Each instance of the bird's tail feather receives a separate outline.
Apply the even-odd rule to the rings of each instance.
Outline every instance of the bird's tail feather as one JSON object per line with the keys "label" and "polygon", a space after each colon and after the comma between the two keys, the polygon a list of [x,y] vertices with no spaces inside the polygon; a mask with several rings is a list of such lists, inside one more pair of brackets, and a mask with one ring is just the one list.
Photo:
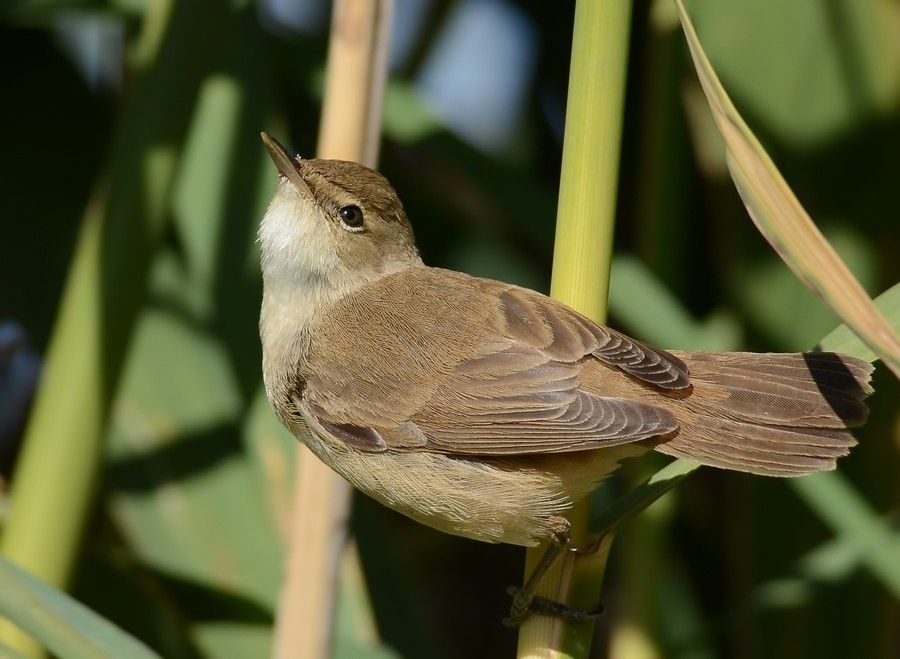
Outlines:
{"label": "bird's tail feather", "polygon": [[863,399],[873,391],[869,383],[873,366],[863,360],[835,353],[802,353],[780,354],[687,352],[677,354],[688,364],[694,389],[693,394],[680,401],[678,416],[682,426],[678,434],[656,446],[657,451],[721,468],[777,476],[795,476],[834,468],[836,459],[846,454],[856,442],[848,428],[864,424],[868,411]]}

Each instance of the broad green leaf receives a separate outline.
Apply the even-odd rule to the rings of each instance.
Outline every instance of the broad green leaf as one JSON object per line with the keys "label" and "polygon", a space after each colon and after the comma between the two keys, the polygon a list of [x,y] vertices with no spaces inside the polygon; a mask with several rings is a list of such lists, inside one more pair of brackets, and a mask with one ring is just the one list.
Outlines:
{"label": "broad green leaf", "polygon": [[[257,135],[265,120],[252,54],[243,57],[238,49],[232,62],[203,81],[174,192],[173,214],[180,250],[163,253],[155,264],[152,293],[159,307],[143,314],[116,412],[108,471],[114,486],[113,511],[122,533],[142,561],[154,570],[185,612],[193,641],[206,657],[257,657],[269,654],[272,637],[272,618],[282,581],[283,551],[293,500],[293,463],[297,440],[277,422],[260,385],[258,329],[259,297],[258,253],[253,237],[277,178]],[[351,594],[347,601],[356,605],[354,619],[373,619],[367,603]],[[204,615],[199,609],[210,600],[216,603],[217,616]],[[252,50],[255,36],[239,34],[237,41]],[[338,641],[357,642],[351,630],[345,630]]]}
{"label": "broad green leaf", "polygon": [[692,316],[641,261],[633,256],[618,255],[613,257],[610,287],[610,311],[631,332],[640,338],[660,347],[690,350],[732,350],[737,348],[740,342],[740,331],[734,319],[722,314],[713,315],[705,321],[697,321]]}
{"label": "broad green leaf", "polygon": [[256,657],[268,654],[273,613],[281,581],[282,545],[268,481],[245,440],[249,425],[247,415],[260,379],[257,324],[259,287],[253,235],[275,178],[256,137],[266,118],[261,86],[255,75],[254,45],[258,45],[253,18],[245,14],[229,23],[229,41],[242,47],[223,49],[219,70],[201,84],[170,206],[180,249],[164,251],[154,263],[151,285],[152,306],[142,314],[115,409],[110,435],[107,474],[112,487],[111,508],[120,533],[143,565],[157,575],[160,587],[176,605],[194,643],[206,657]]}
{"label": "broad green leaf", "polygon": [[779,141],[813,149],[852,132],[865,122],[892,112],[900,97],[900,6],[893,0],[737,0],[688,0],[687,4],[703,40],[704,50],[715,64],[719,76],[737,101]]}
{"label": "broad green leaf", "polygon": [[28,657],[17,650],[8,645],[4,643],[0,642],[0,659],[28,659]]}
{"label": "broad green leaf", "polygon": [[[56,590],[0,556],[0,617],[6,617],[58,656],[70,659],[160,659],[157,655],[143,644],[61,591]],[[0,645],[0,656],[6,651]]]}
{"label": "broad green leaf", "polygon": [[210,621],[197,626],[196,632],[197,644],[200,648],[204,657],[211,657],[244,658],[251,659],[270,656],[271,644],[271,625],[230,622]]}
{"label": "broad green leaf", "polygon": [[[212,49],[220,40],[219,30],[223,13],[218,7],[172,2],[152,3],[130,73],[136,74],[111,148],[109,164],[87,206],[46,359],[45,368],[30,415],[21,452],[16,464],[13,506],[2,537],[2,553],[51,583],[61,585],[68,582],[96,489],[109,410],[128,351],[132,331],[141,308],[151,262],[168,221],[167,203],[198,83],[209,66]],[[198,42],[193,25],[202,18],[206,39]]]}
{"label": "broad green leaf", "polygon": [[868,568],[895,597],[900,598],[900,536],[872,510],[865,500],[840,472],[823,472],[790,481],[791,485],[798,494],[835,533],[857,550],[862,561]]}
{"label": "broad green leaf", "polygon": [[130,545],[145,564],[170,576],[252,601],[270,613],[275,600],[280,576],[280,546],[265,498],[263,483],[245,454],[241,439],[241,403],[238,386],[220,343],[214,337],[185,326],[175,317],[150,310],[141,318],[115,414],[110,439],[110,461],[106,472],[114,490],[113,514]]}
{"label": "broad green leaf", "polygon": [[[184,260],[190,270],[191,286],[187,292],[182,288],[181,294],[192,293],[186,300],[197,317],[206,318],[212,315],[214,283],[224,241],[228,177],[233,164],[230,156],[237,148],[237,128],[240,116],[245,104],[245,96],[239,87],[240,82],[235,76],[216,72],[203,82],[186,142],[183,159],[173,192],[172,207]],[[207,300],[191,299],[205,293]]]}
{"label": "broad green leaf", "polygon": [[443,124],[432,114],[413,88],[407,84],[391,81],[386,88],[384,103],[384,133],[401,144],[415,143],[432,135],[443,129]]}
{"label": "broad green leaf", "polygon": [[[845,533],[838,533],[835,538],[826,541],[799,559],[794,570],[787,576],[779,577],[763,583],[755,588],[750,603],[752,607],[762,609],[767,608],[794,607],[806,604],[816,596],[816,585],[835,583],[845,579],[865,561],[857,541]],[[886,521],[878,520],[880,524],[893,533],[893,540],[885,537],[891,545],[900,542],[900,532]],[[896,589],[896,580],[890,576],[885,583],[891,591]]]}
{"label": "broad green leaf", "polygon": [[[213,74],[202,84],[175,189],[173,214],[183,248],[180,258],[167,251],[155,262],[151,291],[177,314],[149,309],[142,314],[114,415],[110,441],[110,477],[119,494],[114,499],[115,514],[136,552],[152,567],[177,577],[223,589],[273,606],[277,587],[280,555],[271,520],[264,514],[262,490],[242,449],[241,430],[244,407],[242,387],[233,368],[223,335],[201,328],[214,311],[224,313],[215,299],[217,274],[235,264],[221,264],[224,243],[228,240],[228,206],[245,197],[254,198],[256,181],[231,182],[233,162],[227,157],[238,148],[242,114],[248,90],[231,75]],[[254,326],[255,302],[245,303],[246,325]],[[250,212],[241,221],[247,226],[256,222]],[[249,240],[241,251],[251,249]]]}
{"label": "broad green leaf", "polygon": [[703,50],[682,0],[675,0],[698,75],[717,125],[726,143],[728,166],[738,190],[755,224],[781,257],[800,279],[826,302],[845,323],[850,326],[895,373],[900,377],[900,340],[878,311],[847,267],[815,226],[759,142],[738,113],[718,79]]}

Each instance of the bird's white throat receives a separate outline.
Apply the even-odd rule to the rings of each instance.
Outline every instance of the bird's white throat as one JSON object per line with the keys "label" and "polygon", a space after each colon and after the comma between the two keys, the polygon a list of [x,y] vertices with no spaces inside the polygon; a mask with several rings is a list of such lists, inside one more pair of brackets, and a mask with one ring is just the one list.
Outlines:
{"label": "bird's white throat", "polygon": [[337,299],[344,293],[342,282],[348,279],[332,243],[332,238],[317,208],[298,193],[288,181],[282,179],[260,225],[258,236],[261,249],[261,261],[264,289],[260,327],[264,350],[305,329],[321,309]]}
{"label": "bird's white throat", "polygon": [[333,280],[342,266],[332,243],[332,238],[317,208],[298,193],[289,182],[283,179],[260,225],[258,236],[262,254],[261,263],[265,285],[284,285],[294,289],[325,285]]}

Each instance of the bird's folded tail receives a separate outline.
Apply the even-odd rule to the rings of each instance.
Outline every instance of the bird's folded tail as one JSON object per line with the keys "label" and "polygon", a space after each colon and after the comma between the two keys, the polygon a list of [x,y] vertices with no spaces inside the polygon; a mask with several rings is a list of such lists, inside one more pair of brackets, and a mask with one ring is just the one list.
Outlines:
{"label": "bird's folded tail", "polygon": [[694,389],[692,394],[679,401],[676,413],[682,428],[674,437],[657,445],[656,450],[671,455],[691,459],[710,466],[772,476],[795,476],[834,468],[836,459],[847,454],[856,442],[848,428],[864,424],[869,411],[863,399],[873,391],[869,383],[873,366],[866,361],[836,353],[802,353],[780,354],[684,352],[676,354],[688,364]]}

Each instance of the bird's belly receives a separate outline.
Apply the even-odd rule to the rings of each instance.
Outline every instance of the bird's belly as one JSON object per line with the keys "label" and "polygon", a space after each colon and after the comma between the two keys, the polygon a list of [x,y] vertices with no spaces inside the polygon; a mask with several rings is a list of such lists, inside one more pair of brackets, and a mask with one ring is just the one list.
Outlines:
{"label": "bird's belly", "polygon": [[554,526],[553,517],[561,514],[589,490],[588,483],[593,484],[612,471],[622,457],[646,450],[633,446],[548,456],[527,456],[499,459],[465,458],[424,451],[389,451],[369,453],[352,448],[321,432],[306,434],[306,443],[319,458],[353,485],[387,506],[419,522],[446,532],[482,541],[531,546],[548,537]]}
{"label": "bird's belly", "polygon": [[483,541],[532,546],[548,536],[553,526],[551,519],[572,505],[561,478],[555,474],[511,461],[466,459],[422,451],[388,451],[373,453],[358,451],[320,433],[310,433],[305,442],[319,458],[353,485],[387,506],[419,522],[445,532]]}

